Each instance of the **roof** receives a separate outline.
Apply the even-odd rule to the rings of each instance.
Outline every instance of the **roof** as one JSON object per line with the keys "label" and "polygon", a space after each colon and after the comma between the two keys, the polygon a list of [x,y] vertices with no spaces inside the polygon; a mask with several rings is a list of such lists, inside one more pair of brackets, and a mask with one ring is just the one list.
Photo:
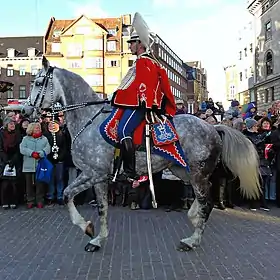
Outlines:
{"label": "roof", "polygon": [[[47,32],[45,37],[47,42],[60,42],[60,36],[53,36],[55,31],[62,32],[69,28],[73,24],[79,20],[83,15],[76,19],[57,20],[53,17],[51,18]],[[118,18],[109,18],[89,19],[91,20],[98,25],[103,29],[108,32],[109,29],[114,29],[117,27],[121,32],[122,28],[122,18],[120,17]],[[118,39],[119,35],[118,37],[117,35],[115,39]],[[116,36],[110,36],[110,38],[111,38]]]}
{"label": "roof", "polygon": [[35,48],[37,51],[36,55],[42,55],[43,53],[43,36],[32,36],[28,37],[0,37],[0,57],[2,58],[7,57],[7,49],[12,48],[16,50],[16,52],[15,56],[18,57],[24,57],[28,56],[28,48]]}

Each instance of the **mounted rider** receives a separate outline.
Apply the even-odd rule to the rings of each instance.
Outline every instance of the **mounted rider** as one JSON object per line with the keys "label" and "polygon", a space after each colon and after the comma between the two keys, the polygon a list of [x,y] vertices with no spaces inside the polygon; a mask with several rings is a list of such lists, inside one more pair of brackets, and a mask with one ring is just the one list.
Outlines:
{"label": "mounted rider", "polygon": [[124,109],[124,113],[120,120],[118,127],[118,135],[121,145],[124,173],[127,178],[133,180],[138,180],[139,177],[136,173],[135,160],[135,149],[133,141],[133,135],[134,131],[142,122],[145,118],[147,113],[153,112],[159,115],[164,115],[171,119],[175,115],[176,111],[175,99],[171,91],[168,77],[165,70],[161,66],[152,53],[151,47],[154,42],[154,38],[140,14],[136,13],[132,25],[134,29],[128,41],[132,54],[137,56],[136,60],[122,81],[112,98],[112,106],[118,107]]}

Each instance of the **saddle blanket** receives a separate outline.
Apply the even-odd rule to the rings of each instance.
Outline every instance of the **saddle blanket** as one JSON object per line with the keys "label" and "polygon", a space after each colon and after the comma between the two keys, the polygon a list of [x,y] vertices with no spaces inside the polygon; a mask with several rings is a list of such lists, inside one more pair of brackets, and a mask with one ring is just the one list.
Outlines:
{"label": "saddle blanket", "polygon": [[[157,123],[151,124],[152,128],[151,134],[153,142],[151,146],[152,146],[152,153],[156,154],[168,160],[172,161],[181,166],[187,169],[189,173],[189,167],[183,151],[179,142],[178,136],[175,129],[172,121],[166,120],[165,124],[161,123]],[[121,118],[124,112],[124,110],[120,108],[115,108],[111,113],[107,119],[100,125],[100,132],[105,141],[111,145],[115,147],[119,147],[118,130],[118,125]],[[133,141],[135,145],[140,146],[144,146],[143,139],[144,139],[146,120],[143,120],[141,124],[135,129],[133,137]]]}

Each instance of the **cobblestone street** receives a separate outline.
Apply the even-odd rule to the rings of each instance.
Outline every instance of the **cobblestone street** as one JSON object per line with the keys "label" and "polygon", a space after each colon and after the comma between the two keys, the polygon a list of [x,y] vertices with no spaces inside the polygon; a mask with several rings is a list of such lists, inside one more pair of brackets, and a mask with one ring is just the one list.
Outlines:
{"label": "cobblestone street", "polygon": [[[36,209],[28,211],[22,208],[16,210],[0,211],[0,220],[1,224],[0,235],[0,280],[56,280],[60,279],[83,280],[89,279],[94,280],[176,280],[241,279],[280,279],[280,213],[279,209],[274,209],[268,214],[261,212],[253,213],[242,209],[222,211],[214,210],[205,232],[201,248],[192,252],[184,253],[176,251],[176,246],[181,238],[188,236],[192,233],[192,228],[185,212],[175,212],[167,213],[162,210],[132,211],[125,208],[110,208],[109,220],[110,232],[108,241],[100,251],[92,254],[84,252],[84,247],[89,239],[83,234],[78,227],[71,224],[67,209],[56,206],[51,209]],[[88,206],[78,207],[84,217],[95,221],[97,217],[97,211]]]}

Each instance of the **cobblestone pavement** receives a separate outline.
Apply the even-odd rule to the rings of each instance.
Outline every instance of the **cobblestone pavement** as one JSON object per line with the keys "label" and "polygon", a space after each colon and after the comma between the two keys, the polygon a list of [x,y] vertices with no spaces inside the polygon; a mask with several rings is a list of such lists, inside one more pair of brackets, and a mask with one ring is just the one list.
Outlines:
{"label": "cobblestone pavement", "polygon": [[[71,224],[67,209],[57,206],[51,209],[40,209],[28,210],[23,209],[0,211],[0,280],[56,280],[60,279],[83,280],[89,279],[94,280],[175,280],[242,279],[280,279],[280,210],[275,209],[268,214],[261,212],[253,213],[242,209],[222,211],[214,210],[205,231],[202,247],[192,252],[184,253],[174,250],[180,239],[191,234],[192,228],[185,212],[175,212],[167,213],[162,210],[145,210],[132,211],[126,208],[110,208],[109,222],[110,226],[110,233],[108,241],[100,251],[92,254],[84,252],[84,247],[88,241],[79,228]],[[97,211],[89,206],[83,206],[79,208],[83,216],[95,222],[97,216]]]}

